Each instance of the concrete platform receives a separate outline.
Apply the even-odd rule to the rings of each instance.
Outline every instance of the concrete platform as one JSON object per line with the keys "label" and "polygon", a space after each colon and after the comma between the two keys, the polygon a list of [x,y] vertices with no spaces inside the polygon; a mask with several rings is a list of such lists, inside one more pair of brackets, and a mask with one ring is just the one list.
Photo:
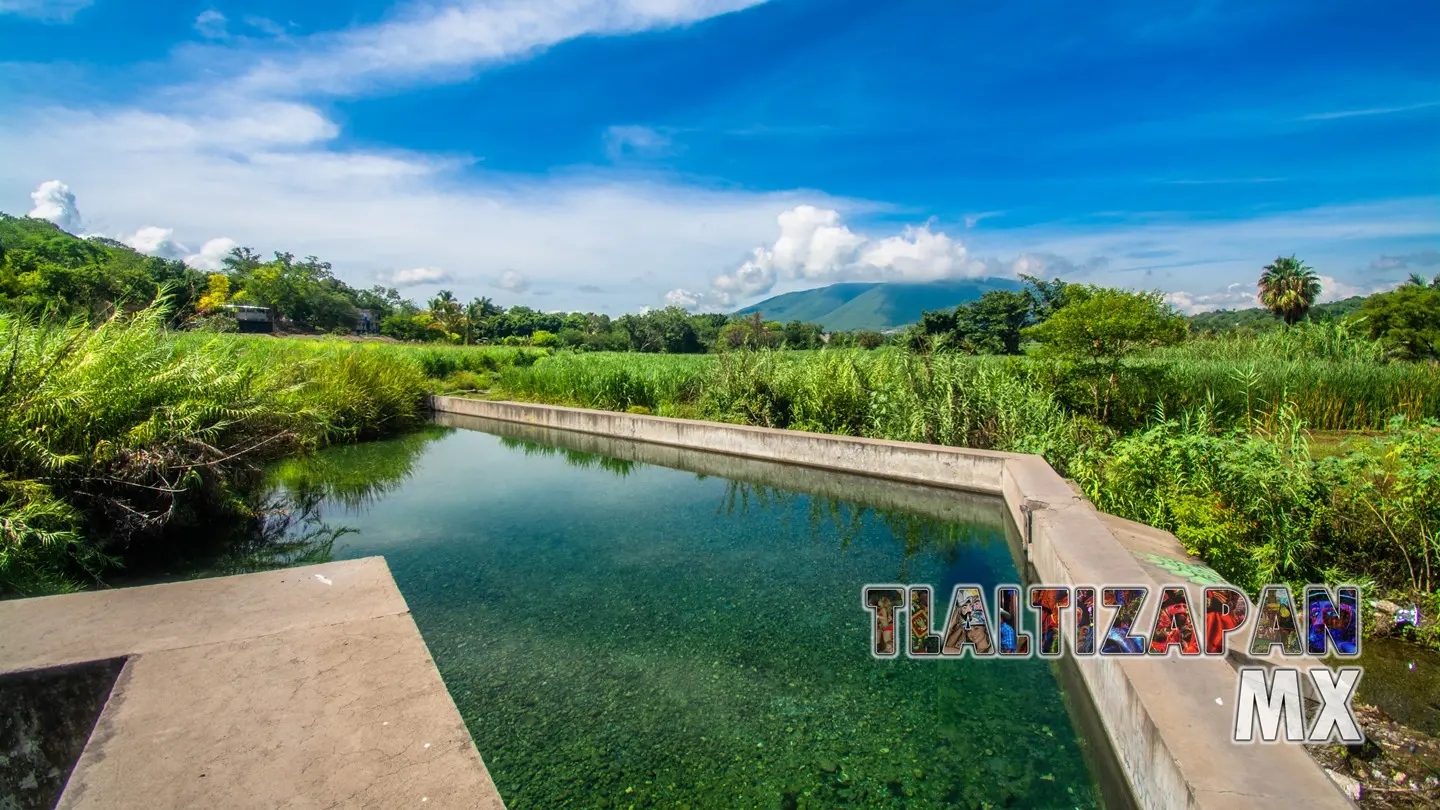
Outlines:
{"label": "concrete platform", "polygon": [[0,672],[35,669],[118,656],[127,658],[107,703],[58,803],[59,808],[352,808],[399,807],[503,809],[503,804],[382,557],[374,557],[278,571],[161,585],[0,602]]}

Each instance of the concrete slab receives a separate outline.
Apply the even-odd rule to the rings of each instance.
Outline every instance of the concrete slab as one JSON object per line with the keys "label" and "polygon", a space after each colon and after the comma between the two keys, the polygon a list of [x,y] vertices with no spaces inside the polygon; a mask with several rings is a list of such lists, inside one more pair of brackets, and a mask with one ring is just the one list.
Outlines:
{"label": "concrete slab", "polygon": [[60,799],[59,808],[274,808],[448,807],[504,810],[502,802],[382,558],[371,558],[257,574],[0,603],[0,672],[120,655],[128,659]]}
{"label": "concrete slab", "polygon": [[0,602],[0,666],[7,670],[27,669],[260,636],[297,628],[341,623],[364,618],[409,613],[383,559],[376,557],[283,570],[135,588],[125,588]]}

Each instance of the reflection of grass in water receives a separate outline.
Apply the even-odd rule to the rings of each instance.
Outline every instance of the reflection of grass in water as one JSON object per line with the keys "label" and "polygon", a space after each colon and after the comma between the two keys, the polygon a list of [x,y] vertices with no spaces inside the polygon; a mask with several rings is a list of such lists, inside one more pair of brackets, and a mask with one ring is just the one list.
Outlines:
{"label": "reflection of grass in water", "polygon": [[429,443],[449,434],[454,429],[431,425],[395,439],[340,447],[280,462],[267,469],[267,483],[272,491],[280,489],[297,496],[334,501],[353,511],[362,508],[397,488],[412,474],[416,463]]}
{"label": "reflection of grass in water", "polygon": [[453,432],[448,428],[430,426],[397,438],[329,448],[309,455],[278,461],[267,468],[261,485],[251,492],[241,509],[249,518],[176,537],[176,552],[161,563],[141,563],[128,572],[139,581],[148,581],[158,574],[162,578],[229,575],[326,562],[332,558],[338,540],[355,529],[326,523],[321,504],[334,503],[355,512],[400,487],[409,478],[428,444]]}
{"label": "reflection of grass in water", "polygon": [[730,517],[747,512],[753,499],[761,511],[781,510],[786,528],[797,503],[808,502],[807,516],[812,540],[818,542],[828,529],[835,531],[840,551],[845,551],[877,521],[888,529],[890,534],[904,544],[904,563],[917,555],[935,553],[952,563],[962,547],[989,545],[996,537],[995,533],[972,526],[956,524],[916,513],[870,506],[826,496],[793,492],[755,483],[730,480],[722,503],[717,513]]}
{"label": "reflection of grass in water", "polygon": [[354,530],[347,527],[332,527],[322,521],[317,499],[310,497],[296,497],[281,495],[276,497],[260,511],[247,531],[240,533],[236,540],[226,545],[226,550],[213,566],[216,575],[238,574],[326,562],[332,558],[336,540]]}
{"label": "reflection of grass in water", "polygon": [[605,470],[621,477],[626,477],[641,465],[634,461],[616,458],[579,450],[554,446],[523,439],[508,437],[499,437],[501,445],[509,449],[516,449],[527,455],[559,456],[564,458],[567,464],[573,467],[584,469],[596,468]]}
{"label": "reflection of grass in water", "polygon": [[395,439],[334,448],[318,453],[281,462],[267,470],[264,507],[254,510],[258,517],[247,541],[237,544],[221,565],[240,572],[310,564],[329,560],[339,538],[356,530],[349,527],[328,525],[323,519],[321,504],[325,501],[338,503],[348,510],[357,511],[400,487],[413,474],[416,464],[430,443],[451,434],[454,429],[431,425]]}
{"label": "reflection of grass in water", "polygon": [[[905,511],[874,507],[820,495],[799,493],[752,482],[727,480],[726,495],[717,513],[730,517],[747,512],[752,497],[762,510],[778,509],[784,512],[787,525],[794,506],[803,498],[810,504],[808,516],[812,538],[819,538],[824,528],[832,527],[838,531],[839,547],[843,551],[865,532],[867,521],[879,521],[904,543],[906,560],[916,555],[935,551],[943,554],[952,560],[960,547],[971,545],[987,545],[995,538],[991,532]],[[583,469],[603,469],[624,478],[645,465],[634,461],[512,437],[498,437],[502,446],[520,451],[526,455],[559,456],[570,466]],[[694,473],[697,480],[704,481],[709,477],[702,473]]]}

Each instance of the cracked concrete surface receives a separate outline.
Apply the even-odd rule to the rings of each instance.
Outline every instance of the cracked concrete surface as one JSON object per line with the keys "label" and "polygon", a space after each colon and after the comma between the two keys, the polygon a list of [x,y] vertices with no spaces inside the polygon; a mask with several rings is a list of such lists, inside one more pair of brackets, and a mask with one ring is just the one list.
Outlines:
{"label": "cracked concrete surface", "polygon": [[0,671],[31,669],[119,655],[128,659],[58,804],[59,808],[311,808],[414,807],[503,809],[503,804],[383,560],[377,557],[257,574],[0,603]]}

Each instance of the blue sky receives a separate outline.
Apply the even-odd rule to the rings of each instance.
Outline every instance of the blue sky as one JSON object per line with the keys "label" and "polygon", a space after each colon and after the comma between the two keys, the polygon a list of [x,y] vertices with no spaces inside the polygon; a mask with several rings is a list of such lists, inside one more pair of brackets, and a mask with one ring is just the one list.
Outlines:
{"label": "blue sky", "polygon": [[1023,272],[1168,291],[1183,310],[1251,305],[1258,268],[1278,254],[1299,253],[1325,278],[1327,299],[1388,287],[1411,273],[1440,274],[1440,7],[1430,0],[1130,3],[741,0],[445,0],[420,4],[0,0],[0,211],[44,214],[81,233],[101,233],[207,268],[232,244],[322,256],[351,284],[393,283],[420,299],[442,288],[537,307],[621,312],[668,303],[725,310],[779,292],[846,280],[917,280]]}

